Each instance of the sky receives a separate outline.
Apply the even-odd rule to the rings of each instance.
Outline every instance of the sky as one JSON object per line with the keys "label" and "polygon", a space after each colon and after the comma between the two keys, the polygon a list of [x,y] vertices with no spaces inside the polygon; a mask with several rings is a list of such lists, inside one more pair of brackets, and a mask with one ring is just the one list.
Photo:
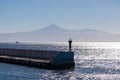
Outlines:
{"label": "sky", "polygon": [[120,0],[0,0],[0,33],[12,32],[16,32],[29,31],[40,29],[52,24],[55,24],[63,28],[68,29],[72,29],[76,30],[81,29],[94,29],[103,31],[107,32],[116,33],[120,34]]}

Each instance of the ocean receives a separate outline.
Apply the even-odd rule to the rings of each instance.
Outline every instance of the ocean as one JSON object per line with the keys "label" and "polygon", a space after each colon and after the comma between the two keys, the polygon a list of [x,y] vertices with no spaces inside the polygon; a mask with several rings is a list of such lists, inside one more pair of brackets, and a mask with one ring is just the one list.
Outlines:
{"label": "ocean", "polygon": [[[120,43],[118,42],[75,42],[77,43],[73,43],[72,51],[73,49],[75,56],[74,54],[75,65],[74,69],[64,70],[52,70],[42,69],[31,67],[22,66],[18,65],[4,63],[0,63],[0,80],[120,80]],[[68,51],[68,44],[66,43],[43,44],[23,44],[5,43],[0,43],[0,47],[17,48],[35,49],[48,50]]]}

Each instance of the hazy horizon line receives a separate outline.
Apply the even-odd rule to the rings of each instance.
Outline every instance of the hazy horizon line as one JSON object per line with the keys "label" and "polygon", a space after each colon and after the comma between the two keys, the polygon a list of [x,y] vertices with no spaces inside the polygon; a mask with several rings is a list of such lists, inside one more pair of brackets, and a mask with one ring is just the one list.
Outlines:
{"label": "hazy horizon line", "polygon": [[17,31],[6,31],[0,32],[0,34],[9,33],[18,33],[25,32],[29,32],[45,29],[43,28],[51,27],[49,26],[54,25],[62,29],[68,30],[72,30],[70,31],[75,30],[93,30],[107,33],[117,34],[120,35],[120,33],[110,32],[105,31],[96,29],[88,28],[76,29],[70,29],[64,28],[54,24],[52,24],[38,29],[29,30]]}

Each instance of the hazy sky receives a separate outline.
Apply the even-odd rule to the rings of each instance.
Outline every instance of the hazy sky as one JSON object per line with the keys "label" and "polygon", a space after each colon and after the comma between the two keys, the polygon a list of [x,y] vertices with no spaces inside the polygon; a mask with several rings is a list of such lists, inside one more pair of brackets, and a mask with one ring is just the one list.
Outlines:
{"label": "hazy sky", "polygon": [[91,29],[95,29],[110,32],[120,33],[120,0],[0,0],[0,32],[11,32],[26,31],[40,29],[51,24],[55,24],[64,28],[69,29],[84,29],[88,28]]}

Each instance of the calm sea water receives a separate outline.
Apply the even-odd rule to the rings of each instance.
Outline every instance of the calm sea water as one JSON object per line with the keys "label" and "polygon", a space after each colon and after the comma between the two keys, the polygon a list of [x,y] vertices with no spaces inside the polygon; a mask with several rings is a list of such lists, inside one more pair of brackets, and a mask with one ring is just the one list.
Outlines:
{"label": "calm sea water", "polygon": [[[75,68],[71,70],[61,70],[63,71],[57,70],[52,70],[40,69],[31,67],[21,66],[10,64],[4,63],[0,63],[0,80],[120,80],[120,43],[115,43],[111,42],[113,43],[74,43],[73,46],[73,50],[75,53],[74,60],[75,58]],[[68,48],[67,44],[62,43],[48,44],[31,44],[33,45],[25,44],[10,44],[0,43],[0,47],[20,48],[32,49],[36,49],[53,50],[60,50],[67,51],[68,49]]]}

